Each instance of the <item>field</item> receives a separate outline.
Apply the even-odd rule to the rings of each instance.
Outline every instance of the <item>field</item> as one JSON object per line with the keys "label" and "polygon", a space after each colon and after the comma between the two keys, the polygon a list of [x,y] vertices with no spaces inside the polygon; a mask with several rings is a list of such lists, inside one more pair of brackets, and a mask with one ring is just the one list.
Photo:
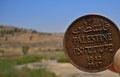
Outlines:
{"label": "field", "polygon": [[7,26],[2,26],[1,24],[0,29],[0,77],[57,77],[54,73],[44,68],[34,69],[30,69],[27,67],[25,67],[19,70],[15,68],[16,66],[26,64],[35,62],[39,62],[43,59],[48,60],[56,60],[60,58],[60,57],[64,55],[62,45],[63,34],[61,33],[46,33],[38,32],[34,30],[28,30],[20,28],[13,27]]}
{"label": "field", "polygon": [[0,77],[119,77],[118,74],[111,72],[108,70],[102,73],[95,74],[87,73],[84,72],[79,70],[72,65],[70,64],[63,51],[63,33],[46,33],[38,32],[34,30],[30,30],[19,28],[7,26],[2,26],[1,24],[0,29]]}

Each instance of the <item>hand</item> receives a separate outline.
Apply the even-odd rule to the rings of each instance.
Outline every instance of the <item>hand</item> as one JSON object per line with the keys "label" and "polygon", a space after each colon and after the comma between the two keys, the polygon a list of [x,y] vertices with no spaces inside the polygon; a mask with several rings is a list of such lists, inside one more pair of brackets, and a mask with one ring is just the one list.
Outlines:
{"label": "hand", "polygon": [[119,48],[114,57],[113,64],[110,68],[111,71],[116,72],[120,74],[120,50]]}

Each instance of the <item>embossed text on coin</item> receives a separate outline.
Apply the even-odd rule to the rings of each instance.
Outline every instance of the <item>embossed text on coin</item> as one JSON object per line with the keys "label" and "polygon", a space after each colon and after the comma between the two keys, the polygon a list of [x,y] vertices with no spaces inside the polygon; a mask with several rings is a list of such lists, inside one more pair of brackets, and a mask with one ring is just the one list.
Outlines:
{"label": "embossed text on coin", "polygon": [[69,27],[66,32],[64,36],[64,48],[66,56],[67,56],[72,64],[81,70],[89,72],[97,72],[105,70],[112,64],[114,55],[116,51],[120,48],[120,33],[118,28],[117,27],[112,21],[105,17],[100,15],[85,15],[75,20]]}

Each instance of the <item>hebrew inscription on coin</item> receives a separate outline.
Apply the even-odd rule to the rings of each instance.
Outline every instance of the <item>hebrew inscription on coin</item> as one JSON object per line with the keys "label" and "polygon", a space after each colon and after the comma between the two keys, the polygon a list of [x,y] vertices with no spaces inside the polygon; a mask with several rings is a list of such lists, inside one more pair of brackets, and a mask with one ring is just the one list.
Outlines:
{"label": "hebrew inscription on coin", "polygon": [[64,38],[64,50],[66,55],[71,63],[76,67],[81,70],[88,72],[99,72],[107,69],[112,65],[113,61],[114,53],[115,55],[116,51],[120,48],[120,34],[119,30],[115,24],[109,19],[105,17],[104,16],[91,14],[92,15],[86,15],[79,18],[74,21],[68,28],[65,33]]}

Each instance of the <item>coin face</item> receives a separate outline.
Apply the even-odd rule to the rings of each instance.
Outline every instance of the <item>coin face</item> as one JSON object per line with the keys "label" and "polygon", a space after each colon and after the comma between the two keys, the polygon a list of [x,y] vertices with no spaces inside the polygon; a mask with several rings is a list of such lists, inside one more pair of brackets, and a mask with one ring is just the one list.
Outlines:
{"label": "coin face", "polygon": [[85,15],[75,20],[68,28],[65,33],[64,38],[64,50],[66,55],[71,63],[76,67],[81,70],[88,72],[99,72],[107,69],[112,65],[113,61],[114,53],[115,55],[116,51],[120,48],[120,34],[119,30],[115,24],[112,21],[105,17],[100,15]]}

